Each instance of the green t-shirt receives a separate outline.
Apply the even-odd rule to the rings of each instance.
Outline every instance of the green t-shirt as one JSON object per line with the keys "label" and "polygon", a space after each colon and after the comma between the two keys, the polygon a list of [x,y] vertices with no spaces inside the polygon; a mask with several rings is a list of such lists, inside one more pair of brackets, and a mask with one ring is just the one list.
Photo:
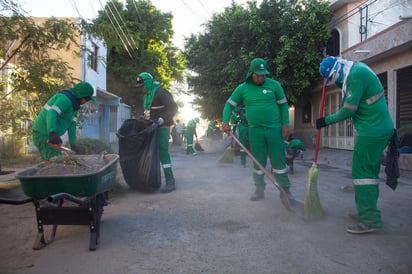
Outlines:
{"label": "green t-shirt", "polygon": [[282,125],[289,126],[289,116],[287,100],[283,89],[279,82],[273,79],[267,78],[262,86],[255,85],[251,81],[247,81],[239,85],[234,91],[226,103],[223,113],[223,122],[228,124],[233,109],[236,105],[242,102],[245,104],[246,116],[249,127],[281,127]]}

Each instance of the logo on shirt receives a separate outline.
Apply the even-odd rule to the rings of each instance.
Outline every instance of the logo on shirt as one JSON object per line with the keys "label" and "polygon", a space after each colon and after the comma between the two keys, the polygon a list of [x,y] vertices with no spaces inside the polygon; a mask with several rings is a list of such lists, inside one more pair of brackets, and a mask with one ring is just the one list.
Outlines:
{"label": "logo on shirt", "polygon": [[273,91],[271,90],[263,89],[262,92],[264,94],[270,93]]}

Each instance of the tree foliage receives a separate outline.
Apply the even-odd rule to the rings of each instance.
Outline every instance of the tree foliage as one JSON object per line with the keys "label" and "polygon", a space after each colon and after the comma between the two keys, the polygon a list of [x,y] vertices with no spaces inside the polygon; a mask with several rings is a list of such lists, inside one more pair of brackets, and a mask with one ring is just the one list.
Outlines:
{"label": "tree foliage", "polygon": [[152,74],[156,80],[160,81],[163,87],[169,88],[174,80],[182,80],[185,62],[183,53],[172,45],[172,38],[174,34],[172,27],[172,21],[173,17],[171,13],[162,13],[149,1],[137,0],[127,0],[125,4],[117,0],[113,0],[106,3],[104,10],[100,11],[97,18],[92,22],[91,29],[106,41],[108,50],[107,83],[108,89],[119,95],[126,103],[130,105],[136,110],[141,110],[143,94],[139,94],[135,86],[135,82],[137,75],[141,72],[146,71]]}
{"label": "tree foliage", "polygon": [[210,119],[219,119],[224,105],[233,90],[240,82],[244,81],[250,62],[253,58],[260,57],[266,59],[271,76],[281,82],[287,94],[290,103],[294,103],[302,94],[313,86],[319,79],[317,68],[322,56],[322,46],[328,35],[327,23],[331,17],[328,1],[292,0],[264,0],[258,8],[256,2],[250,2],[244,7],[233,2],[221,14],[215,14],[207,24],[204,32],[197,35],[191,35],[185,42],[185,53],[188,67],[193,73],[188,81],[191,93],[196,95],[196,102],[203,117]]}

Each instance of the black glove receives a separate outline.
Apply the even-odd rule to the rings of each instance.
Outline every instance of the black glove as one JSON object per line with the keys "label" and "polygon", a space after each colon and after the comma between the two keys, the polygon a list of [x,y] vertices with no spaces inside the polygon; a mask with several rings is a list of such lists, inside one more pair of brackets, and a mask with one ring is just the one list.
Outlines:
{"label": "black glove", "polygon": [[327,125],[325,121],[325,117],[320,117],[322,118],[318,118],[316,121],[316,128],[319,129],[323,127],[326,127]]}
{"label": "black glove", "polygon": [[48,141],[50,144],[61,145],[63,142],[59,135],[56,134],[56,132],[50,132],[49,135],[49,139]]}
{"label": "black glove", "polygon": [[72,145],[70,146],[71,150],[75,152],[75,154],[80,154],[80,152],[78,148],[78,147],[75,146],[77,145]]}

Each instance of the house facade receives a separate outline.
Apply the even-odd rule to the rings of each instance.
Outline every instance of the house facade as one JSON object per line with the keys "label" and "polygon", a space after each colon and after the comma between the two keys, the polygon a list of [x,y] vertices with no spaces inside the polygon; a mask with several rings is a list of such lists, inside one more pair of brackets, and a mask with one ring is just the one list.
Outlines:
{"label": "house facade", "polygon": [[[334,15],[329,25],[331,32],[331,37],[328,41],[326,51],[328,55],[337,56],[354,61],[361,61],[369,65],[377,74],[383,84],[390,112],[397,130],[403,126],[412,125],[412,1],[378,0],[361,1],[340,0],[331,2],[330,6]],[[309,99],[303,102],[298,102],[295,107],[294,118],[295,137],[302,138],[305,144],[314,143],[315,132],[314,124],[319,115],[321,92],[321,83],[313,92]],[[353,149],[356,132],[353,127],[351,119],[323,128],[322,131],[321,145],[328,148],[352,150]],[[340,107],[342,101],[341,90],[333,86],[328,86],[326,91],[324,115],[336,112]]]}

